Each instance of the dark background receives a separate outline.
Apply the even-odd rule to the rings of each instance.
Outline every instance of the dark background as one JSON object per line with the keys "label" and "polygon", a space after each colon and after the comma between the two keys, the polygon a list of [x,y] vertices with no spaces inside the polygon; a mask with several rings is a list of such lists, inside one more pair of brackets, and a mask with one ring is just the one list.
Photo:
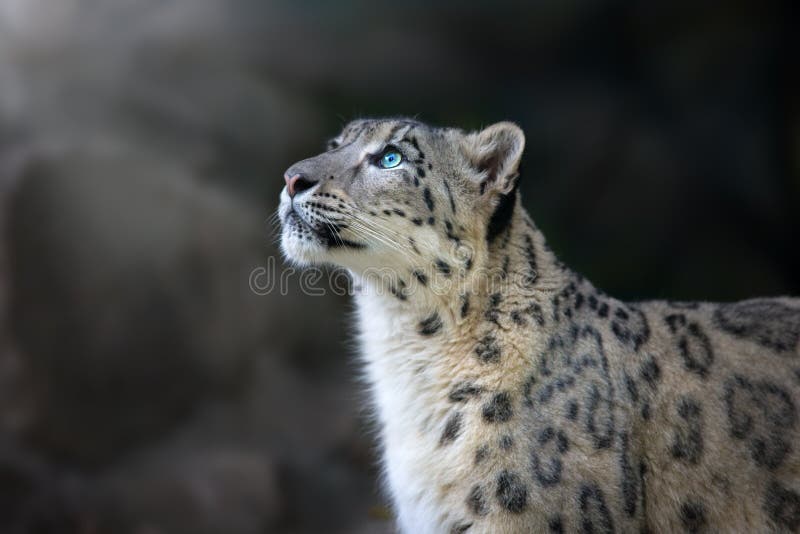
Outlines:
{"label": "dark background", "polygon": [[441,125],[477,128],[499,120],[516,120],[528,134],[522,177],[523,200],[561,258],[606,290],[620,297],[722,300],[800,292],[800,86],[797,75],[798,30],[787,7],[779,3],[667,1],[425,2],[208,0],[0,0],[0,533],[191,533],[386,532],[391,522],[378,486],[373,434],[359,384],[346,297],[303,295],[295,276],[287,293],[255,294],[249,287],[250,273],[277,258],[275,275],[284,268],[275,246],[276,229],[269,220],[276,207],[285,167],[318,152],[347,120],[363,116],[407,114]]}

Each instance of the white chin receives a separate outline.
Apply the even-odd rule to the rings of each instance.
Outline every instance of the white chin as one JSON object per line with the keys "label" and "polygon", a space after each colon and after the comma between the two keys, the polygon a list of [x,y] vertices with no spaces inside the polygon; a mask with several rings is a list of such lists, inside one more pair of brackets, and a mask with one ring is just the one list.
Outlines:
{"label": "white chin", "polygon": [[281,249],[286,259],[293,263],[303,266],[314,265],[324,263],[329,260],[326,248],[318,242],[306,240],[293,235],[288,235],[285,231],[281,237]]}

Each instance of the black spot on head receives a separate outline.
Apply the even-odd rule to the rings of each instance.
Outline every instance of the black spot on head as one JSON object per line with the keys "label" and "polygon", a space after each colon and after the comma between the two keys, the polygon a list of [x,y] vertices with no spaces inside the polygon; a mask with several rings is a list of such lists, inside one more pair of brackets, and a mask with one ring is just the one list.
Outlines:
{"label": "black spot on head", "polygon": [[511,419],[513,413],[510,396],[508,392],[501,392],[495,394],[490,401],[483,406],[482,413],[483,419],[490,423],[499,423],[506,422]]}
{"label": "black spot on head", "polygon": [[609,307],[607,303],[602,303],[598,309],[598,313],[599,317],[604,318],[608,316],[609,311]]}
{"label": "black spot on head", "polygon": [[425,187],[423,191],[423,199],[429,211],[434,211],[435,205],[429,188]]}
{"label": "black spot on head", "polygon": [[433,216],[429,216],[431,217],[428,217],[427,222],[428,225],[433,226],[435,223],[435,219]]}
{"label": "black spot on head", "polygon": [[419,281],[423,286],[427,286],[428,279],[424,272],[423,272],[419,270],[414,270],[412,273],[415,279]]}
{"label": "black spot on head", "polygon": [[[488,223],[487,228],[486,238],[489,243],[493,242],[495,238],[508,228],[511,222],[516,201],[517,191],[517,185],[507,194],[500,196],[497,205]],[[485,183],[481,183],[482,188],[485,188]]]}
{"label": "black spot on head", "polygon": [[452,213],[456,214],[456,207],[453,195],[448,181],[444,179],[443,183],[445,187],[446,193],[448,197]]}
{"label": "black spot on head", "polygon": [[482,487],[478,485],[474,485],[470,491],[467,498],[467,506],[476,516],[486,516],[489,512],[489,507],[486,501]]}
{"label": "black spot on head", "polygon": [[411,137],[407,139],[403,139],[405,140],[403,141],[410,142],[414,148],[418,153],[418,155],[420,159],[424,159],[425,155],[421,150],[418,143],[416,137]]}
{"label": "black spot on head", "polygon": [[436,269],[445,276],[449,276],[451,273],[451,267],[445,261],[441,259],[437,259],[435,263]]}
{"label": "black spot on head", "polygon": [[422,335],[428,336],[436,333],[440,331],[443,325],[441,318],[437,312],[433,312],[432,314],[421,321],[418,326],[418,332]]}
{"label": "black spot on head", "polygon": [[416,167],[416,171],[419,178],[425,178],[426,175],[424,169],[421,167]]}
{"label": "black spot on head", "polygon": [[764,509],[772,520],[777,524],[787,528],[791,531],[797,531],[800,526],[800,495],[795,491],[791,489],[783,487],[780,483],[773,481],[768,485],[763,504]]}
{"label": "black spot on head", "polygon": [[507,470],[502,470],[497,477],[497,487],[496,496],[502,507],[512,513],[521,513],[525,508],[527,504],[528,490],[518,475]]}
{"label": "black spot on head", "polygon": [[509,435],[503,435],[499,440],[498,444],[500,449],[506,451],[510,450],[513,445],[513,438]]}
{"label": "black spot on head", "polygon": [[440,446],[448,444],[452,442],[457,438],[461,431],[463,419],[463,415],[459,412],[455,412],[447,421],[439,442]]}
{"label": "black spot on head", "polygon": [[489,447],[486,445],[484,445],[479,447],[476,451],[475,456],[475,465],[479,464],[485,460],[488,456],[489,452]]}
{"label": "black spot on head", "polygon": [[687,501],[682,504],[680,512],[681,523],[688,532],[693,534],[703,532],[707,526],[707,522],[705,513],[705,509],[702,503],[695,501]]}
{"label": "black spot on head", "polygon": [[411,220],[413,224],[418,225],[416,226],[421,226],[423,222],[421,218],[412,218]]}

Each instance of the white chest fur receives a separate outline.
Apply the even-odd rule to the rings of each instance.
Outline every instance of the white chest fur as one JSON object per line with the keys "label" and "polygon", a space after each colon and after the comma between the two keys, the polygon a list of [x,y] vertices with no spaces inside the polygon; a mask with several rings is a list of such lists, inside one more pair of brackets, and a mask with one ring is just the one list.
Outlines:
{"label": "white chest fur", "polygon": [[437,427],[441,425],[447,414],[447,386],[435,364],[448,349],[448,341],[437,337],[425,338],[414,333],[419,319],[401,311],[399,306],[387,301],[386,297],[370,295],[359,295],[358,308],[362,354],[366,367],[366,375],[381,428],[384,470],[402,532],[422,533],[441,531],[448,518],[436,495],[437,487],[448,482],[441,474],[449,469],[457,471],[455,458],[449,460],[438,446]]}

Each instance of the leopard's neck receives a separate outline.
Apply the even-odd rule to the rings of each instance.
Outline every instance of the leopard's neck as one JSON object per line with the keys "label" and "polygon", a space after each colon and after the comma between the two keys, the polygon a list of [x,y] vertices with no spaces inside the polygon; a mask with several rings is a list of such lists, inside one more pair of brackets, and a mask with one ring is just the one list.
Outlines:
{"label": "leopard's neck", "polygon": [[[380,277],[370,279],[354,274],[357,303],[369,306],[374,312],[387,315],[406,327],[404,334],[459,336],[465,323],[469,327],[489,316],[499,300],[521,303],[525,301],[542,305],[571,282],[578,280],[584,285],[590,285],[583,277],[573,272],[557,259],[542,234],[522,207],[517,197],[513,212],[507,225],[478,246],[472,247],[467,267],[458,264],[458,260],[448,266],[445,274],[436,271],[434,258],[429,269],[420,268],[405,274],[382,269]],[[414,277],[415,273],[424,273],[423,281]],[[455,328],[443,328],[449,324]]]}
{"label": "leopard's neck", "polygon": [[559,263],[525,212],[517,205],[509,226],[497,235],[477,259],[472,275],[484,279],[465,290],[456,290],[442,299],[402,299],[391,293],[379,291],[365,291],[357,296],[362,352],[366,374],[380,425],[385,467],[395,503],[421,502],[410,508],[428,519],[417,522],[406,513],[404,530],[418,532],[440,508],[432,504],[427,508],[420,496],[428,494],[447,469],[470,464],[476,451],[471,439],[462,439],[457,446],[449,449],[447,462],[435,453],[462,422],[451,419],[453,395],[470,394],[469,383],[492,383],[497,390],[521,391],[533,367],[531,356],[543,347],[547,337],[544,317],[553,313],[552,300],[575,276]]}

